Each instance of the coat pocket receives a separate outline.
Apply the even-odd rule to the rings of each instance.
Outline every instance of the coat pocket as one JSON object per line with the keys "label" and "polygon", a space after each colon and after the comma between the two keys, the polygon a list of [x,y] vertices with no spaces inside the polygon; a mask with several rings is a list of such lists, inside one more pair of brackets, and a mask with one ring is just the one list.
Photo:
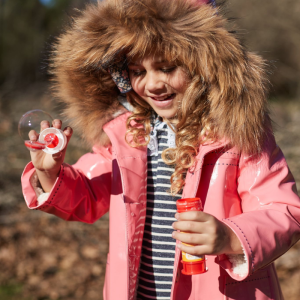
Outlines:
{"label": "coat pocket", "polygon": [[269,300],[274,299],[272,294],[272,290],[270,282],[270,276],[268,270],[264,269],[254,273],[254,274],[248,277],[242,281],[237,281],[228,276],[225,282],[225,292],[226,300]]}
{"label": "coat pocket", "polygon": [[109,294],[110,286],[110,282],[109,278],[110,274],[110,269],[109,258],[109,254],[108,252],[107,257],[106,270],[105,274],[105,278],[103,292],[103,298],[104,300],[108,300],[110,299]]}

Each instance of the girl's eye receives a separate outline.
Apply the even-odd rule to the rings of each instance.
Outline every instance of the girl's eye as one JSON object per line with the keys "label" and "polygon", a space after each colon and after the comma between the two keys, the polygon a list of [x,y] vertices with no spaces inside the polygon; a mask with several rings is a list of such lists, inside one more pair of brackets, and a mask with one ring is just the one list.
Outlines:
{"label": "girl's eye", "polygon": [[178,67],[176,66],[171,66],[173,67],[163,68],[160,70],[164,73],[170,73],[176,69]]}
{"label": "girl's eye", "polygon": [[130,72],[131,72],[133,76],[137,77],[143,75],[145,71],[135,70],[130,70]]}

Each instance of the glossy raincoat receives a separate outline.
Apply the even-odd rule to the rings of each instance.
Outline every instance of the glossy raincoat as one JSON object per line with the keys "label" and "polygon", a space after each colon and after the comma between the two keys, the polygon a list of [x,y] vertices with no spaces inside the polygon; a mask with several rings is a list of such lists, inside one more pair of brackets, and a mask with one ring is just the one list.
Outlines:
{"label": "glossy raincoat", "polygon": [[[180,251],[176,248],[172,294],[171,299],[207,300],[240,299],[258,300],[273,299],[283,299],[274,267],[273,261],[289,249],[300,238],[300,202],[296,192],[295,183],[282,153],[271,137],[265,150],[259,159],[250,157],[226,146],[226,142],[204,145],[199,150],[197,165],[188,172],[183,197],[191,197],[200,196],[205,202],[204,211],[213,215],[228,225],[238,236],[243,246],[248,264],[248,273],[242,277],[233,273],[231,263],[225,255],[207,257],[208,272],[200,275],[189,276],[181,274]],[[34,190],[30,183],[30,178],[34,173],[34,166],[30,163],[25,169],[22,178],[24,196],[29,208],[41,210],[58,216],[69,221],[94,222],[107,212],[110,211],[110,239],[104,291],[104,299],[134,299],[139,265],[146,210],[146,195],[147,147],[132,148],[124,141],[128,112],[105,124],[104,129],[113,144],[108,148],[94,148],[95,153],[86,154],[73,167],[66,164],[62,166],[59,177],[46,202],[37,207],[37,198]]]}
{"label": "glossy raincoat", "polygon": [[[176,249],[171,300],[222,300],[226,299],[249,300],[283,299],[274,267],[273,261],[288,250],[300,237],[300,202],[296,190],[295,182],[266,122],[267,109],[264,90],[263,61],[257,56],[245,50],[233,34],[225,28],[225,20],[215,9],[207,5],[194,5],[194,1],[174,0],[171,6],[167,1],[155,0],[136,1],[130,0],[109,0],[88,6],[59,39],[53,60],[53,72],[56,82],[57,95],[66,105],[66,115],[83,131],[83,135],[94,147],[94,152],[85,155],[73,166],[63,164],[56,182],[46,202],[38,206],[36,193],[32,184],[35,171],[31,163],[27,165],[22,176],[23,193],[29,208],[42,210],[67,220],[93,223],[109,210],[110,216],[110,238],[104,292],[104,300],[120,300],[135,299],[138,273],[146,210],[147,156],[147,147],[132,148],[125,140],[126,121],[131,113],[121,108],[118,99],[118,91],[106,68],[116,57],[118,50],[131,49],[141,53],[147,48],[147,44],[155,41],[176,56],[194,76],[194,83],[207,102],[207,115],[219,130],[220,141],[200,145],[195,165],[188,170],[182,197],[200,197],[204,202],[204,211],[221,220],[236,233],[244,249],[247,265],[245,275],[237,275],[227,255],[207,256],[208,273],[190,276],[181,274],[180,251]],[[260,146],[258,155],[250,155],[243,144]],[[161,36],[161,43],[154,39]]]}

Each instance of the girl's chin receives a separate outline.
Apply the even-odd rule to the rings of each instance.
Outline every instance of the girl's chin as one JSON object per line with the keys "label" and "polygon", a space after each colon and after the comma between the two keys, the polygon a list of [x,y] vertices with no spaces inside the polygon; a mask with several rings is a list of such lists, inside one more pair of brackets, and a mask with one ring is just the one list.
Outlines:
{"label": "girl's chin", "polygon": [[164,119],[174,119],[174,118],[176,115],[177,110],[172,109],[168,110],[160,109],[154,109],[157,114]]}

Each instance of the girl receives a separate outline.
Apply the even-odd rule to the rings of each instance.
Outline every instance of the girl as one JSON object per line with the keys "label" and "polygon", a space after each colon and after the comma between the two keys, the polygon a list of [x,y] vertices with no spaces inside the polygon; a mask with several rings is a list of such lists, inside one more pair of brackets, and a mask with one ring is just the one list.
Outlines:
{"label": "girl", "polygon": [[[33,162],[26,166],[22,179],[24,195],[29,208],[42,210],[65,219],[92,223],[110,210],[110,240],[103,299],[215,299],[283,299],[274,267],[273,261],[288,250],[300,237],[300,204],[294,181],[282,153],[275,143],[268,115],[265,91],[264,62],[260,57],[245,50],[232,32],[228,31],[226,21],[212,4],[205,1],[174,0],[170,2],[161,0],[108,0],[86,7],[58,40],[53,55],[52,68],[56,84],[56,96],[66,104],[65,114],[82,133],[87,142],[94,146],[93,153],[85,154],[73,167],[64,163],[65,150],[53,156],[40,152],[31,153]],[[192,255],[207,255],[208,273],[190,276],[181,274],[181,249]],[[204,212],[189,212],[176,214],[175,200],[188,197],[200,197],[204,205]],[[67,126],[65,132],[69,140],[73,130]],[[61,120],[55,120],[52,125],[61,129]],[[30,138],[35,140],[39,134],[31,131]],[[51,126],[46,122],[42,122],[41,129]],[[185,246],[181,242],[193,244],[194,248]]]}

